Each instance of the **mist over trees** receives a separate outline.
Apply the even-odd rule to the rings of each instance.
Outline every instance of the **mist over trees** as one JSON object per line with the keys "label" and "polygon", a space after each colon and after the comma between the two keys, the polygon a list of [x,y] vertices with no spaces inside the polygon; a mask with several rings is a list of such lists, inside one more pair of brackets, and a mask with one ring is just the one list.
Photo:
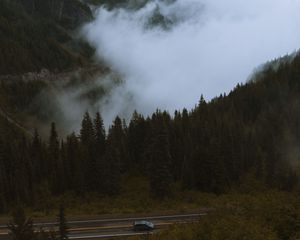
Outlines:
{"label": "mist over trees", "polygon": [[5,213],[14,203],[21,202],[30,205],[36,205],[46,192],[50,195],[59,195],[69,191],[79,194],[94,192],[105,195],[119,194],[121,183],[121,176],[128,174],[142,174],[148,177],[152,196],[159,198],[171,196],[172,184],[180,182],[183,189],[192,189],[220,194],[238,186],[249,176],[269,188],[291,191],[298,181],[298,157],[296,150],[299,146],[300,132],[298,127],[300,118],[299,105],[300,86],[299,82],[300,56],[298,55],[291,61],[283,61],[277,69],[270,65],[244,85],[239,85],[227,95],[221,95],[208,102],[201,96],[197,105],[191,110],[176,111],[172,117],[167,111],[158,110],[149,117],[145,117],[134,111],[131,121],[127,124],[117,116],[106,134],[101,114],[90,116],[88,112],[83,116],[80,133],[72,133],[62,140],[58,135],[55,123],[51,124],[48,141],[42,140],[36,130],[32,139],[26,136],[4,119],[1,119],[0,152],[0,210]]}

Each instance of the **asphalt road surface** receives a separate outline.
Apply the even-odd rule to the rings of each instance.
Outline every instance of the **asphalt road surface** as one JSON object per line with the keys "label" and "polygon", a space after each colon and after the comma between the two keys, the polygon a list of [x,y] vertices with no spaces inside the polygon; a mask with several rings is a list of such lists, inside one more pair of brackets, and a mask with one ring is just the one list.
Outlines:
{"label": "asphalt road surface", "polygon": [[[153,234],[161,229],[165,228],[173,224],[188,224],[189,222],[198,221],[202,216],[206,215],[206,212],[200,212],[202,213],[184,214],[175,214],[171,215],[151,216],[140,217],[120,218],[112,218],[85,220],[69,221],[67,222],[69,229],[69,239],[98,239],[113,238],[138,235]],[[139,220],[145,220],[153,222],[155,225],[155,230],[152,232],[137,232],[133,230],[133,222]],[[37,230],[41,228],[45,230],[50,229],[56,229],[58,222],[35,222],[34,226]],[[0,240],[9,240],[8,230],[6,225],[0,225]]]}

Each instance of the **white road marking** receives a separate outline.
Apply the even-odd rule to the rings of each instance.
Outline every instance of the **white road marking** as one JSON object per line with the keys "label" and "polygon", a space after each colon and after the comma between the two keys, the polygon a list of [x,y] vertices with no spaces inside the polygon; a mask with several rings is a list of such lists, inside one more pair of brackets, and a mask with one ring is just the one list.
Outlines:
{"label": "white road marking", "polygon": [[154,234],[151,232],[143,232],[139,233],[126,233],[114,234],[98,235],[94,235],[78,236],[69,236],[69,239],[84,239],[101,238],[106,238],[119,237],[132,236],[143,235]]}
{"label": "white road marking", "polygon": [[[86,220],[68,221],[67,224],[73,224],[88,223],[92,223],[111,222],[121,222],[126,221],[145,220],[153,220],[162,219],[179,218],[203,216],[207,215],[207,213],[196,213],[194,214],[183,214],[173,215],[153,216],[143,217],[133,218],[135,217],[128,218],[124,218],[104,219]],[[56,225],[59,223],[57,222],[47,222],[43,223],[35,223],[32,225],[36,226],[39,226]],[[0,228],[7,228],[7,226],[5,225],[0,225]]]}

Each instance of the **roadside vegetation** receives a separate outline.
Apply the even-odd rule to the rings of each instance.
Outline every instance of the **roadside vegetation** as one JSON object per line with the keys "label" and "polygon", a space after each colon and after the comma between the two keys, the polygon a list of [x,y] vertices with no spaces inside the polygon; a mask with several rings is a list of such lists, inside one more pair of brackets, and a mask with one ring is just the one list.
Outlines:
{"label": "roadside vegetation", "polygon": [[[200,193],[201,192],[181,192],[179,191],[170,198],[163,201],[159,201],[149,197],[145,188],[147,183],[140,178],[136,179],[124,180],[127,186],[121,194],[117,197],[106,198],[94,195],[83,198],[77,198],[71,195],[49,200],[51,210],[47,216],[48,219],[55,220],[57,215],[57,209],[59,209],[63,201],[67,207],[65,213],[68,220],[81,217],[110,214],[110,216],[130,216],[130,214],[149,214],[190,212],[207,211],[207,215],[200,217],[198,222],[174,225],[156,234],[147,236],[130,238],[132,240],[142,239],[161,240],[191,240],[195,239],[212,240],[235,240],[242,239],[261,240],[265,239],[270,240],[294,240],[299,239],[300,229],[300,196],[298,190],[292,193],[266,190],[265,191],[252,189],[248,189],[248,192],[236,191],[220,195]],[[34,219],[45,217],[45,213],[41,212],[32,212],[32,209],[26,209],[26,215]],[[138,186],[132,185],[137,179],[141,182]]]}
{"label": "roadside vegetation", "polygon": [[31,217],[27,217],[24,210],[22,206],[17,206],[14,210],[12,214],[12,219],[7,226],[9,231],[9,235],[10,239],[15,240],[65,240],[69,239],[68,234],[69,234],[68,230],[68,226],[65,218],[64,207],[61,203],[59,208],[59,212],[57,216],[57,226],[49,229],[42,229],[44,228],[36,229],[34,226],[33,221]]}
{"label": "roadside vegetation", "polygon": [[[162,201],[172,197],[173,187],[179,184],[182,191],[195,191],[220,195],[228,193],[240,187],[247,179],[251,180],[248,187],[264,186],[265,190],[274,190],[291,192],[298,186],[299,160],[298,150],[300,139],[299,122],[300,116],[299,107],[299,84],[300,54],[289,61],[280,58],[276,63],[279,67],[275,68],[270,64],[245,85],[238,85],[228,96],[222,95],[207,103],[202,96],[194,109],[177,111],[172,117],[168,112],[158,110],[149,117],[145,117],[135,111],[129,124],[117,116],[106,133],[100,112],[93,116],[86,112],[82,119],[80,133],[71,133],[65,138],[60,138],[54,121],[51,125],[48,137],[42,139],[36,129],[33,138],[28,138],[4,119],[1,120],[0,151],[0,211],[5,213],[19,201],[31,207],[37,206],[43,195],[59,197],[71,192],[75,197],[89,196],[94,194],[107,197],[118,197],[122,193],[123,179],[127,176],[143,175],[149,184],[148,193],[150,197]],[[20,100],[13,98],[15,107],[19,108],[37,92],[40,87],[30,87],[26,90],[30,96],[20,95]]]}
{"label": "roadside vegetation", "polygon": [[[172,114],[159,109],[148,117],[134,111],[129,123],[117,116],[107,131],[104,127],[101,114],[90,115],[87,111],[82,117],[80,131],[68,133],[62,138],[55,122],[56,116],[65,114],[52,105],[44,95],[51,87],[44,81],[0,81],[0,108],[17,115],[33,115],[49,124],[47,137],[41,137],[39,126],[31,137],[4,117],[0,115],[0,213],[5,223],[11,213],[15,218],[10,226],[25,224],[28,234],[32,234],[31,222],[17,206],[24,205],[27,215],[36,218],[54,218],[59,208],[66,213],[68,218],[107,214],[152,214],[166,212],[208,211],[208,215],[202,218],[198,223],[174,226],[156,235],[145,237],[154,240],[192,239],[233,240],[238,239],[295,240],[300,238],[300,189],[299,185],[300,151],[300,53],[286,57],[270,62],[246,84],[239,84],[228,95],[223,94],[208,102],[199,94],[199,101],[192,110],[182,109]],[[59,1],[37,1],[33,0],[15,1],[1,0],[0,5],[0,75],[22,74],[46,68],[54,72],[90,64],[94,49],[72,35],[75,28],[92,17],[89,7],[82,1],[73,0],[67,1],[71,8],[83,18],[81,23],[66,10],[59,18],[55,9]],[[86,99],[92,102],[106,93],[102,86],[79,95],[79,100]],[[91,0],[85,2],[106,5],[109,9],[129,1],[105,1]],[[61,212],[60,218],[62,222],[66,220]],[[63,201],[64,209],[59,207]],[[50,8],[50,2],[55,4]]]}
{"label": "roadside vegetation", "polygon": [[151,239],[277,239],[283,240],[299,238],[299,223],[300,209],[298,147],[299,133],[297,129],[299,116],[298,102],[299,86],[298,75],[300,58],[298,54],[292,62],[283,62],[280,68],[276,69],[269,67],[252,81],[243,86],[239,86],[227,96],[221,96],[208,103],[201,98],[198,106],[190,112],[186,110],[176,113],[173,119],[168,113],[158,111],[147,119],[135,112],[128,126],[117,117],[106,135],[101,117],[98,113],[93,119],[87,112],[82,121],[82,127],[79,134],[73,133],[65,139],[60,139],[53,122],[48,140],[41,139],[37,131],[32,139],[27,137],[3,118],[0,118],[1,133],[0,138],[0,206],[4,219],[20,203],[25,204],[28,215],[37,218],[53,218],[61,202],[64,202],[68,217],[105,214],[124,214],[198,211],[204,208],[209,210],[209,214],[195,224],[173,227],[157,235],[147,236]]}
{"label": "roadside vegetation", "polygon": [[132,237],[127,239],[134,240],[146,239],[153,240],[193,240],[197,239],[202,240],[238,240],[242,239],[261,240],[294,240],[299,239],[300,233],[300,216],[299,193],[287,193],[272,191],[266,192],[255,192],[244,194],[238,193],[234,193],[206,198],[208,204],[215,205],[212,212],[211,210],[207,216],[200,217],[199,222],[175,225],[156,234],[139,237]]}

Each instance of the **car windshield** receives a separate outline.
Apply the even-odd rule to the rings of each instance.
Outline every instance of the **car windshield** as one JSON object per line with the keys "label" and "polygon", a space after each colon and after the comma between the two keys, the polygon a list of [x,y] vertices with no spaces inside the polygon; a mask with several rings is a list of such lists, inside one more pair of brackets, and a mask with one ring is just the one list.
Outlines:
{"label": "car windshield", "polygon": [[143,220],[139,221],[135,221],[134,224],[135,225],[146,225],[150,227],[153,227],[155,225],[153,223]]}

